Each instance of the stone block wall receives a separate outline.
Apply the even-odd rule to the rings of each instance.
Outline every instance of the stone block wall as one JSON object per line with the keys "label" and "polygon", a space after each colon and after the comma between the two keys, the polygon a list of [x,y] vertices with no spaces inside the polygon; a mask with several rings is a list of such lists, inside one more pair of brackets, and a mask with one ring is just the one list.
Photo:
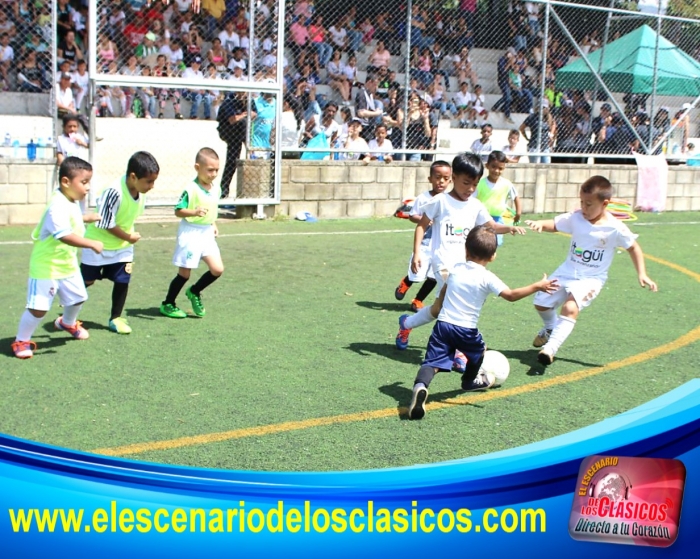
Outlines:
{"label": "stone block wall", "polygon": [[[326,219],[350,217],[379,217],[392,215],[404,199],[413,198],[428,189],[429,163],[396,162],[389,164],[373,162],[366,165],[358,162],[300,161],[284,160],[282,167],[281,204],[264,208],[267,216],[284,215],[293,216],[302,210]],[[507,167],[504,175],[516,185],[523,204],[523,213],[563,212],[579,208],[578,190],[581,183],[594,174],[604,175],[610,179],[615,188],[615,196],[635,203],[638,170],[633,166],[543,165],[519,164]],[[49,161],[33,162],[1,158],[0,163],[0,225],[38,223],[55,181],[55,165]],[[700,168],[673,165],[669,170],[666,211],[700,211]],[[239,215],[244,216],[254,213],[255,207],[239,208]]]}

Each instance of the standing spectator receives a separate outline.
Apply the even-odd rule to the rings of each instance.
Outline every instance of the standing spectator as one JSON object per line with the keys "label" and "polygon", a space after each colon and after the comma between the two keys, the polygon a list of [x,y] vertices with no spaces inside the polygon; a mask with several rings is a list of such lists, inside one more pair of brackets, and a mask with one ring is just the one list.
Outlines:
{"label": "standing spectator", "polygon": [[362,136],[365,140],[374,138],[374,128],[377,122],[376,119],[382,116],[384,111],[382,102],[374,97],[377,87],[377,80],[376,76],[369,74],[364,85],[357,94],[355,102],[355,106],[356,114],[359,119],[362,126],[361,131]]}
{"label": "standing spectator", "polygon": [[369,147],[365,139],[361,136],[362,128],[362,123],[360,119],[355,117],[348,123],[348,135],[343,146],[344,150],[350,150],[340,154],[340,158],[346,160],[361,160],[366,163],[370,161]]}
{"label": "standing spectator", "polygon": [[[540,102],[540,107],[538,111],[529,115],[521,125],[519,130],[523,137],[528,143],[528,151],[532,153],[537,153],[538,147],[542,155],[530,155],[529,159],[531,163],[543,163],[547,164],[551,163],[551,157],[547,155],[550,151],[551,141],[556,134],[556,127],[549,110],[549,102],[545,99]],[[529,129],[530,135],[526,134]]]}
{"label": "standing spectator", "polygon": [[[432,131],[430,124],[430,110],[427,102],[421,100],[416,93],[412,93],[410,98],[409,107],[406,116],[406,149],[427,150],[430,146]],[[416,162],[421,160],[421,153],[408,154],[407,160]]]}
{"label": "standing spectator", "polygon": [[251,142],[249,153],[251,159],[270,159],[273,143],[273,129],[275,121],[276,109],[276,100],[272,93],[264,92],[254,100],[254,108],[251,112],[252,125]]}
{"label": "standing spectator", "polygon": [[497,66],[497,83],[502,92],[502,96],[491,109],[495,112],[502,108],[507,122],[512,123],[514,122],[511,117],[512,101],[512,95],[510,83],[509,73],[511,69],[512,61],[515,56],[512,47],[498,59]]}
{"label": "standing spectator", "polygon": [[280,145],[283,152],[283,157],[287,159],[299,159],[299,152],[285,152],[286,149],[291,148],[297,149],[305,129],[301,105],[297,97],[288,93],[283,97],[283,106],[280,129],[281,136]]}
{"label": "standing spectator", "polygon": [[[207,120],[211,117],[211,101],[210,97],[206,95],[206,91],[202,89],[183,89],[182,96],[191,102],[190,119],[195,120],[198,118],[198,113],[200,104],[204,104],[204,119]],[[182,77],[186,79],[191,79],[195,80],[204,78],[201,68],[202,60],[200,56],[195,56],[192,60],[191,65],[183,71]]]}
{"label": "standing spectator", "polygon": [[13,48],[10,44],[10,38],[8,33],[3,33],[0,37],[0,77],[2,90],[5,91],[9,90],[8,73],[11,67],[15,57]]}
{"label": "standing spectator", "polygon": [[59,166],[65,158],[70,156],[85,157],[85,151],[88,147],[88,141],[86,137],[79,133],[79,126],[78,117],[73,114],[66,114],[62,120],[63,133],[56,138],[56,161]]}
{"label": "standing spectator", "polygon": [[226,160],[221,180],[221,198],[228,198],[231,181],[236,173],[237,165],[246,136],[247,108],[245,93],[241,92],[230,92],[224,100],[220,108],[217,116],[219,137],[227,144]]}
{"label": "standing spectator", "polygon": [[306,123],[304,135],[304,143],[306,143],[312,138],[320,133],[325,134],[327,141],[327,145],[334,146],[338,137],[340,130],[340,124],[335,120],[335,116],[338,110],[338,106],[335,103],[331,102],[326,105],[323,111],[322,115],[313,115]]}

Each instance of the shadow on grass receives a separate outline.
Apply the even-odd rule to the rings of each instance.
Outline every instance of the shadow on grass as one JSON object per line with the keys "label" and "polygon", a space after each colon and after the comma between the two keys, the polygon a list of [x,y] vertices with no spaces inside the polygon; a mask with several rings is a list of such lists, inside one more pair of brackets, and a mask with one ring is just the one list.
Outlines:
{"label": "shadow on grass", "polygon": [[[535,348],[523,350],[508,350],[490,347],[489,348],[500,352],[509,359],[516,360],[522,364],[530,368],[526,374],[529,376],[541,376],[546,373],[546,367],[538,362],[537,357],[539,349]],[[571,363],[585,367],[598,367],[603,365],[599,363],[593,363],[576,360],[557,357],[555,361],[559,361]]]}
{"label": "shadow on grass", "polygon": [[[380,392],[393,398],[397,403],[397,414],[401,420],[408,420],[408,410],[412,397],[412,385],[410,388],[405,386],[400,382],[395,382],[378,388]],[[460,389],[455,390],[437,393],[430,393],[428,399],[429,403],[445,402],[468,393]],[[482,407],[478,405],[467,401],[461,402],[452,401],[447,403],[456,406],[460,406],[465,405],[469,406]],[[454,374],[455,378],[459,379],[458,374]]]}
{"label": "shadow on grass", "polygon": [[160,312],[160,306],[153,306],[155,307],[139,308],[131,308],[126,310],[127,317],[131,317],[140,318],[148,320],[153,320],[157,318],[166,318]]}
{"label": "shadow on grass", "polygon": [[424,350],[412,349],[402,350],[398,350],[393,343],[378,343],[359,342],[350,344],[344,348],[352,351],[361,356],[376,355],[400,362],[410,364],[414,364],[418,367],[423,357]]}
{"label": "shadow on grass", "polygon": [[410,302],[383,302],[361,301],[356,301],[357,305],[368,309],[380,311],[394,311],[407,313],[411,313]]}

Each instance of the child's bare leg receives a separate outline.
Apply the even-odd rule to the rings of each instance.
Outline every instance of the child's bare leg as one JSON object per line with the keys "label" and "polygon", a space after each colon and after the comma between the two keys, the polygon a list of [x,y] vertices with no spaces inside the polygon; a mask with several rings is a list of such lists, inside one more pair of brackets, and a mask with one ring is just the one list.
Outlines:
{"label": "child's bare leg", "polygon": [[207,256],[202,258],[209,268],[209,270],[203,274],[201,278],[190,288],[190,292],[198,296],[200,295],[201,291],[210,285],[222,275],[224,271],[224,266],[220,255],[215,255],[213,256]]}
{"label": "child's bare leg", "polygon": [[558,320],[549,337],[548,341],[542,348],[540,352],[540,362],[547,364],[552,362],[554,356],[574,329],[580,309],[573,296],[569,295],[563,306]]}

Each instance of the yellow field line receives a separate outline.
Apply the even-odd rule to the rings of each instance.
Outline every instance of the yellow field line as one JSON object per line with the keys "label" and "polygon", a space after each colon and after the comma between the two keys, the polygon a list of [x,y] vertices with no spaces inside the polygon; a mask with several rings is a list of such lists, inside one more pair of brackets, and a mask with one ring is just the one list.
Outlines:
{"label": "yellow field line", "polygon": [[[95,449],[93,453],[112,456],[122,456],[212,443],[242,438],[288,432],[329,425],[371,420],[396,416],[397,408],[386,408],[377,410],[280,423],[160,441],[132,444],[118,447]],[[433,411],[456,405],[471,405],[507,397],[516,396],[574,382],[614,370],[644,362],[669,353],[700,340],[700,325],[677,339],[647,351],[598,367],[576,371],[567,375],[552,378],[508,389],[491,390],[480,394],[452,398],[438,402],[428,402],[426,409]],[[680,266],[646,254],[647,259],[672,268],[700,282],[700,275]],[[407,414],[407,408],[402,407],[397,410],[402,415]]]}

